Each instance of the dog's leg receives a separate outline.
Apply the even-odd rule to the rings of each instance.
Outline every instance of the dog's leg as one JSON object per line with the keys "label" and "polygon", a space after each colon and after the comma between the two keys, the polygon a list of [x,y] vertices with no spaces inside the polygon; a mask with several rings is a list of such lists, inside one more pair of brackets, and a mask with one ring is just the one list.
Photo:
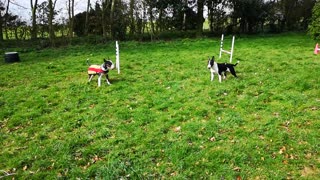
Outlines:
{"label": "dog's leg", "polygon": [[221,75],[224,80],[225,80],[227,75],[226,76],[226,72],[222,72]]}
{"label": "dog's leg", "polygon": [[211,77],[211,81],[213,81],[214,77],[214,72],[215,72],[211,67],[210,71]]}
{"label": "dog's leg", "polygon": [[231,74],[235,77],[237,77],[236,73],[234,69],[235,68],[230,68],[230,70]]}
{"label": "dog's leg", "polygon": [[101,82],[102,74],[99,74],[98,81],[98,87],[102,86],[101,85]]}
{"label": "dog's leg", "polygon": [[221,83],[222,79],[221,74],[218,74],[219,78],[219,82]]}
{"label": "dog's leg", "polygon": [[109,77],[107,73],[106,75],[106,81],[108,85],[112,85],[111,84],[109,81]]}
{"label": "dog's leg", "polygon": [[94,75],[89,75],[89,77],[88,81],[89,83],[92,79]]}

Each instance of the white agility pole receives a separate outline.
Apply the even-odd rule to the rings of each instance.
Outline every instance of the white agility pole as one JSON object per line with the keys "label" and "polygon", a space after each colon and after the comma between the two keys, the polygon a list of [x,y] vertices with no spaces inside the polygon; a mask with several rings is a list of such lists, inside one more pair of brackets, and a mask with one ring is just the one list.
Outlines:
{"label": "white agility pole", "polygon": [[231,64],[232,60],[234,50],[234,46],[235,36],[233,36],[232,40],[231,51],[224,50],[223,47],[224,34],[222,34],[221,39],[220,51],[219,58],[221,58],[223,52],[229,54],[230,56],[230,62]]}
{"label": "white agility pole", "polygon": [[117,40],[116,43],[116,66],[118,73],[119,75],[120,73],[120,65],[119,50],[119,45]]}

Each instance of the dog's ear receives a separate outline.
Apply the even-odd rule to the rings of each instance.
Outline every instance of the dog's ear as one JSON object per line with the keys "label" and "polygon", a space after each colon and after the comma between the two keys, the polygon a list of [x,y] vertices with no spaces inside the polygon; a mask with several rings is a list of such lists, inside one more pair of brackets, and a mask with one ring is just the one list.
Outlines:
{"label": "dog's ear", "polygon": [[213,55],[212,58],[213,61],[215,59]]}
{"label": "dog's ear", "polygon": [[106,61],[106,59],[102,59],[104,60],[105,63]]}

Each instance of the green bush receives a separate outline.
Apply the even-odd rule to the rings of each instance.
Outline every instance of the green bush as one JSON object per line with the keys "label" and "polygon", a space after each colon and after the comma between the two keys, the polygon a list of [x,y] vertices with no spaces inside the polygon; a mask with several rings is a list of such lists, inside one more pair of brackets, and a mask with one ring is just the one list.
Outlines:
{"label": "green bush", "polygon": [[311,23],[309,25],[308,29],[308,33],[315,39],[320,39],[320,1],[317,1],[314,7],[313,6],[312,15]]}

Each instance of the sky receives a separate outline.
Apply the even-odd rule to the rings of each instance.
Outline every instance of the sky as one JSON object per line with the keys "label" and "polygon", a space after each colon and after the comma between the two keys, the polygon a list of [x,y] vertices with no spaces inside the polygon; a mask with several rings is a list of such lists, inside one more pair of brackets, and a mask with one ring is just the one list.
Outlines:
{"label": "sky", "polygon": [[[24,21],[30,22],[31,16],[31,9],[30,0],[9,0],[13,3],[10,3],[9,10],[12,14],[20,16]],[[57,0],[56,7],[55,9],[57,10],[61,10],[61,11],[57,16],[56,18],[66,17],[67,19],[67,1],[69,0]],[[75,14],[77,14],[81,12],[86,11],[87,1],[85,0],[75,0]],[[45,1],[48,1],[46,0],[38,0],[38,4],[40,4]],[[0,0],[3,2],[5,1],[5,5],[7,2],[7,0]],[[96,1],[92,0],[90,1],[94,1],[95,2]],[[34,3],[35,0],[33,0]]]}

